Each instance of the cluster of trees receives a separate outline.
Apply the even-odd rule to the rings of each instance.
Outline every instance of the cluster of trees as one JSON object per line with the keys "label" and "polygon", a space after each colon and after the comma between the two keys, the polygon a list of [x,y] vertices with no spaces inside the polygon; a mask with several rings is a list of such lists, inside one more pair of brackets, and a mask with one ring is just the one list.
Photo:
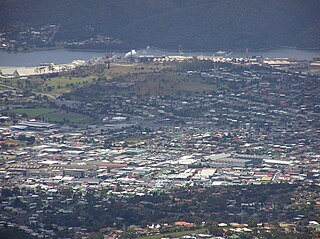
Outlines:
{"label": "cluster of trees", "polygon": [[[58,225],[70,227],[78,226],[87,228],[89,232],[97,232],[100,228],[109,227],[116,227],[120,229],[132,225],[138,225],[145,226],[149,224],[165,222],[170,223],[179,220],[194,222],[196,228],[201,227],[203,221],[207,222],[205,226],[211,234],[220,235],[224,233],[217,227],[217,222],[237,222],[248,223],[250,227],[255,227],[260,222],[275,225],[273,234],[279,237],[266,236],[265,238],[288,238],[278,225],[280,221],[293,222],[298,215],[303,214],[305,219],[297,224],[299,235],[307,235],[302,238],[311,238],[312,232],[306,226],[309,220],[317,220],[319,210],[315,204],[305,205],[303,209],[290,206],[294,203],[290,200],[300,194],[302,198],[312,193],[317,196],[320,190],[315,186],[304,186],[284,184],[273,185],[221,187],[202,188],[198,187],[178,188],[164,193],[160,192],[149,195],[133,197],[126,199],[118,199],[107,196],[107,190],[98,192],[90,191],[84,194],[67,189],[60,191],[59,195],[46,209],[40,216],[40,221],[47,226]],[[20,195],[21,191],[14,189],[2,189],[1,195],[4,200],[9,197]],[[19,200],[15,200],[13,205],[29,209]],[[40,193],[39,200],[46,195]],[[66,198],[68,203],[63,203]],[[293,234],[291,238],[297,238]]]}
{"label": "cluster of trees", "polygon": [[[317,189],[313,187],[309,187],[302,190],[293,185],[281,184],[277,185],[267,185],[242,187],[238,186],[234,187],[230,187],[208,188],[204,190],[200,188],[182,188],[173,190],[167,193],[158,193],[141,197],[135,197],[124,200],[112,199],[103,204],[100,199],[107,196],[103,194],[98,194],[91,192],[87,193],[85,197],[86,204],[82,205],[77,204],[79,199],[77,195],[73,195],[73,199],[70,203],[73,213],[59,213],[57,209],[62,205],[53,203],[55,213],[48,213],[43,218],[43,222],[47,224],[55,224],[69,226],[83,226],[87,228],[91,231],[96,231],[105,226],[116,226],[121,228],[124,225],[145,225],[157,222],[173,222],[177,220],[183,220],[195,222],[198,226],[203,221],[209,221],[214,217],[216,221],[231,222],[238,222],[247,223],[251,226],[256,226],[257,222],[264,222],[266,223],[284,221],[289,221],[301,213],[301,210],[292,208],[290,198],[299,191],[299,193],[304,194]],[[318,211],[314,205],[307,206],[302,210],[306,220],[315,220]]]}
{"label": "cluster of trees", "polygon": [[15,228],[1,228],[0,231],[0,239],[33,239],[34,237],[27,233],[19,229]]}
{"label": "cluster of trees", "polygon": [[235,0],[156,0],[152,1],[146,0],[137,1],[123,0],[114,1],[110,0],[105,1],[101,0],[90,1],[82,0],[57,0],[54,5],[50,0],[39,1],[35,0],[5,0],[0,2],[0,31],[10,31],[20,25],[34,26],[50,24],[57,24],[61,26],[54,39],[56,41],[79,41],[97,37],[99,35],[120,39],[119,48],[143,47],[150,45],[162,48],[175,49],[181,44],[184,49],[200,50],[225,49],[265,48],[281,46],[294,46],[308,48],[320,48],[320,30],[319,26],[320,16],[320,2],[316,0],[281,0],[258,1],[250,0],[241,1]]}

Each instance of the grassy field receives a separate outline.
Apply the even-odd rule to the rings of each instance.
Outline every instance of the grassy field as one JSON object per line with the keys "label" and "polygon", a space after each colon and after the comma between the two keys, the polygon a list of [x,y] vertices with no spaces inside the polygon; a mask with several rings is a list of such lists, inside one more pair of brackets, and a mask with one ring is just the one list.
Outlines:
{"label": "grassy field", "polygon": [[[76,77],[62,76],[51,78],[43,82],[42,80],[40,86],[38,86],[38,90],[42,92],[46,92],[51,94],[56,95],[62,94],[83,85],[93,84],[92,83],[98,80],[99,76],[93,75],[85,77]],[[120,64],[111,64],[111,69],[106,69],[104,75],[108,81],[117,76],[135,74],[148,73],[158,71],[164,67],[152,65],[144,65],[132,63],[132,64],[125,63]],[[39,78],[38,81],[39,83]]]}
{"label": "grassy field", "polygon": [[[104,80],[122,83],[127,83],[128,87],[122,87],[109,89],[104,87],[104,83],[101,84],[104,91],[108,94],[131,95],[137,95],[141,96],[150,95],[178,95],[192,93],[199,93],[216,89],[227,88],[227,83],[223,84],[214,80],[205,79],[200,76],[188,76],[181,74],[175,70],[178,66],[173,63],[169,64],[149,63],[150,64],[135,63],[111,63],[111,68],[109,69],[105,66],[100,65],[100,69],[94,70],[99,66],[93,66],[93,69],[87,68],[82,72],[78,73],[79,75],[89,73],[89,76],[83,77],[69,76],[63,75],[46,79],[42,79],[38,76],[29,78],[28,80],[14,79],[6,80],[0,79],[0,86],[5,86],[18,89],[22,91],[26,90],[50,95],[54,97],[73,90],[84,85],[89,85],[97,81]],[[59,117],[52,116],[50,119],[58,120]],[[77,117],[69,116],[73,120]],[[35,115],[30,112],[30,117]]]}
{"label": "grassy field", "polygon": [[52,108],[21,108],[19,109],[14,109],[6,112],[11,113],[18,114],[22,115],[26,113],[29,119],[36,118],[40,118],[45,121],[57,123],[63,122],[78,123],[83,123],[90,122],[93,120],[91,117],[84,115],[76,113],[63,111],[58,109]]}
{"label": "grassy field", "polygon": [[60,112],[55,112],[48,114],[44,116],[44,119],[50,122],[57,122],[57,123],[61,122],[80,123],[84,123],[91,122],[93,119],[91,117],[84,115],[76,113],[71,112],[59,111]]}
{"label": "grassy field", "polygon": [[118,89],[118,93],[128,95],[126,94],[143,95],[175,95],[195,92],[199,92],[213,90],[218,88],[218,86],[212,82],[208,82],[200,77],[196,76],[191,77],[189,76],[187,77],[182,75],[175,72],[164,72],[160,73],[151,73],[141,74],[137,76],[126,77],[122,77],[119,81],[135,84],[131,87]]}
{"label": "grassy field", "polygon": [[[28,81],[16,78],[10,79],[0,79],[0,89],[15,88],[19,90],[23,90],[28,88],[36,92],[40,92],[55,95],[59,95],[69,91],[83,85],[87,85],[92,83],[98,80],[99,76],[91,72],[88,76],[84,77],[68,76],[63,76],[51,77],[47,79],[42,79],[39,76],[29,77]],[[104,73],[100,74],[100,78],[105,77],[105,79],[110,80],[114,78],[119,76],[123,76],[133,74],[142,74],[147,73],[158,72],[166,68],[172,68],[172,66],[160,64],[150,63],[152,64],[130,63],[112,63],[110,69],[105,68]]]}
{"label": "grassy field", "polygon": [[84,77],[72,77],[60,76],[62,77],[57,77],[51,78],[42,83],[39,89],[42,92],[46,92],[52,94],[61,94],[65,92],[69,91],[79,86],[92,83],[96,78],[92,76]]}
{"label": "grassy field", "polygon": [[76,77],[62,76],[54,77],[46,79],[42,79],[39,76],[29,77],[28,81],[16,78],[10,79],[0,79],[0,89],[10,89],[14,88],[21,91],[25,89],[30,89],[35,92],[47,93],[54,95],[58,95],[62,94],[82,85],[90,84],[96,80],[97,76],[92,75],[85,77]]}
{"label": "grassy field", "polygon": [[208,230],[204,229],[198,229],[196,230],[186,231],[176,232],[161,234],[154,235],[150,236],[140,237],[137,239],[157,239],[170,237],[168,238],[174,238],[181,237],[186,235],[197,234],[205,233]]}
{"label": "grassy field", "polygon": [[8,111],[9,113],[20,114],[20,115],[27,114],[28,116],[28,118],[34,118],[51,113],[57,110],[58,109],[48,108],[18,108],[20,109],[15,109]]}
{"label": "grassy field", "polygon": [[110,69],[105,70],[105,75],[107,79],[111,79],[118,76],[125,75],[136,74],[140,74],[158,72],[165,69],[171,69],[174,67],[171,65],[167,64],[151,63],[147,64],[137,63],[112,63]]}

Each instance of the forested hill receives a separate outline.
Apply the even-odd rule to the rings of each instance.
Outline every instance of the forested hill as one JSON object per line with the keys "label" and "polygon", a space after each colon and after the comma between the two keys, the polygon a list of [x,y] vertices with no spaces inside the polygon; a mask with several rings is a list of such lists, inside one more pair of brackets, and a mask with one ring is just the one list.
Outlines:
{"label": "forested hill", "polygon": [[178,45],[182,45],[184,49],[202,50],[207,49],[225,49],[264,48],[283,46],[291,46],[305,48],[320,48],[320,0],[315,0],[0,0],[0,31],[5,32],[17,27],[51,24],[59,24],[60,26],[54,40],[82,40],[98,35],[111,36],[122,40],[125,45],[132,47],[143,47],[149,45],[161,48],[176,49]]}

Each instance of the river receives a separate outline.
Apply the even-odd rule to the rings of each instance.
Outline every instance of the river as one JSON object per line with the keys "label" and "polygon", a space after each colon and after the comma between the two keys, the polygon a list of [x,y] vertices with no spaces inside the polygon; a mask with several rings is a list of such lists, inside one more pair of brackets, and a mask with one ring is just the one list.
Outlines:
{"label": "river", "polygon": [[[34,66],[38,65],[42,63],[53,63],[57,64],[68,63],[72,62],[74,60],[88,60],[94,57],[100,57],[106,54],[103,52],[65,50],[63,49],[54,49],[52,50],[42,50],[26,52],[14,52],[0,51],[0,66]],[[301,50],[285,48],[278,49],[268,50],[262,51],[248,52],[248,56],[261,55],[264,57],[275,58],[287,58],[303,60],[311,60],[315,57],[320,57],[320,50]],[[142,55],[153,55],[157,56],[168,55],[179,55],[178,52],[160,50],[151,48],[140,50],[137,52]],[[200,55],[211,56],[213,55],[213,51],[211,52],[184,52],[183,54],[187,56],[195,56]],[[229,57],[246,57],[246,52],[233,52]],[[124,55],[124,53],[115,53],[118,55]]]}

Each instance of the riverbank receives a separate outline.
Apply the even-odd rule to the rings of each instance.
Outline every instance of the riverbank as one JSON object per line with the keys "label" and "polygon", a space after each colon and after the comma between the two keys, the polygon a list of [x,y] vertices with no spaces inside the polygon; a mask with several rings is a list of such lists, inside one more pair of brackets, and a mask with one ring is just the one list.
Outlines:
{"label": "riverbank", "polygon": [[[320,48],[302,48],[291,46],[281,46],[277,47],[261,48],[248,48],[249,52],[269,51],[275,50],[288,49],[294,50],[309,51],[319,51],[320,53]],[[222,49],[217,48],[215,49],[195,49],[197,50],[191,49],[182,49],[182,52],[215,52],[223,50],[223,51],[230,52],[246,52],[246,49]],[[177,49],[166,49],[155,47],[150,47],[153,49],[161,51],[170,52],[177,52]],[[144,50],[143,48],[140,50]]]}
{"label": "riverbank", "polygon": [[[26,50],[17,50],[13,51],[0,49],[0,52],[15,53],[27,53],[39,51],[48,51],[59,50],[88,52],[110,52],[110,51],[118,53],[122,53],[132,50],[128,48],[126,49],[105,49],[73,48],[69,48],[61,46],[57,46],[55,47],[45,47],[33,48]],[[267,51],[283,49],[289,49],[307,51],[320,51],[320,48],[306,48],[291,46],[276,46],[278,47],[256,48],[248,48],[249,52]],[[181,49],[183,53],[184,52],[216,52],[222,50],[230,52],[244,52],[247,50],[245,49],[226,49],[216,48],[214,49]],[[142,51],[150,49],[155,50],[166,52],[177,52],[178,49],[166,49],[158,47],[150,46],[148,46],[144,48],[134,48],[140,51]]]}
{"label": "riverbank", "polygon": [[[84,60],[86,61],[95,57],[100,57],[105,56],[106,52],[104,51],[83,51],[71,50],[63,48],[48,48],[50,49],[43,50],[37,49],[36,51],[32,51],[9,53],[6,51],[0,51],[0,66],[35,66],[44,63],[64,64],[72,62],[74,60]],[[301,50],[285,47],[261,51],[253,51],[249,49],[249,51],[232,51],[234,52],[225,51],[229,54],[229,57],[243,57],[261,55],[266,58],[286,58],[311,61],[315,58],[320,56],[320,50]],[[182,55],[178,50],[172,51],[148,47],[143,49],[137,50],[138,54],[141,55],[167,56]],[[198,56],[202,55],[207,56],[212,56],[216,51],[213,50],[209,51],[187,51],[183,50],[183,55],[188,56]],[[125,51],[121,52],[115,52],[115,56],[124,56]]]}

